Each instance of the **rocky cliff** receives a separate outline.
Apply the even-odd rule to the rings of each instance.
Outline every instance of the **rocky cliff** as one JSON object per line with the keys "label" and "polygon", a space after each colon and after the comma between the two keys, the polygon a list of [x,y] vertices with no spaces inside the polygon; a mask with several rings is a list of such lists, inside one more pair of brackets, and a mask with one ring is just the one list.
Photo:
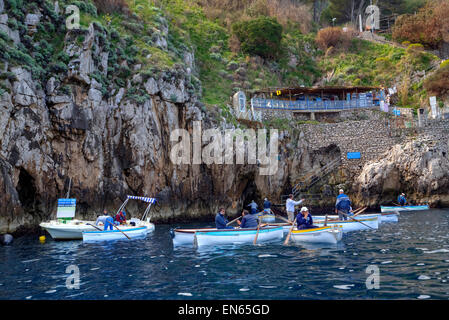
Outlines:
{"label": "rocky cliff", "polygon": [[[211,219],[221,205],[234,215],[251,200],[261,201],[265,196],[277,203],[282,194],[289,193],[293,184],[306,172],[323,167],[337,157],[345,157],[349,141],[355,141],[370,123],[352,122],[338,127],[318,128],[321,134],[314,137],[314,125],[303,126],[293,118],[287,121],[279,132],[279,165],[275,175],[261,176],[258,164],[228,165],[175,165],[170,158],[172,144],[170,134],[179,127],[192,133],[193,121],[201,121],[203,129],[216,128],[220,131],[245,126],[229,120],[222,112],[200,102],[204,83],[198,80],[197,50],[187,42],[176,41],[161,10],[154,9],[155,22],[149,26],[131,17],[122,23],[140,35],[134,38],[106,23],[100,24],[89,1],[77,1],[87,16],[93,18],[86,28],[66,29],[63,12],[65,1],[53,2],[42,0],[30,1],[19,7],[16,1],[0,1],[0,136],[0,233],[37,226],[39,222],[55,216],[57,199],[65,196],[71,178],[70,196],[77,199],[77,213],[80,218],[92,218],[104,208],[114,212],[128,194],[157,197],[161,205],[160,210],[154,211],[153,220],[157,222],[201,218]],[[438,152],[424,149],[420,154],[398,145],[388,158],[367,165],[354,186],[356,203],[373,205],[382,200],[386,190],[393,193],[396,188],[419,195],[427,194],[432,201],[447,200],[447,155],[443,143]],[[132,216],[140,216],[144,208],[142,204],[130,203],[127,207]],[[330,179],[334,188],[341,182],[347,183],[348,176],[337,172]],[[326,186],[333,203],[332,191]],[[425,175],[419,171],[427,167]],[[322,140],[323,134],[330,140]]]}
{"label": "rocky cliff", "polygon": [[408,201],[413,204],[428,203],[432,206],[449,206],[449,135],[445,132],[441,132],[440,138],[426,139],[426,135],[420,135],[414,140],[395,145],[378,160],[366,163],[359,176],[355,178],[353,187],[356,201],[361,205],[376,206],[380,204],[391,205],[391,201],[395,201],[399,192],[406,193]]}
{"label": "rocky cliff", "polygon": [[[185,219],[214,214],[220,205],[237,211],[249,197],[259,199],[265,196],[277,198],[289,184],[290,174],[299,175],[299,162],[306,163],[306,167],[312,165],[305,142],[287,132],[281,132],[279,169],[274,176],[259,176],[258,165],[174,165],[170,159],[170,134],[174,129],[183,128],[192,131],[192,121],[201,120],[204,129],[213,128],[225,129],[234,127],[219,116],[212,116],[213,112],[207,112],[199,101],[201,84],[195,83],[196,68],[193,50],[186,49],[183,54],[184,62],[165,70],[150,70],[126,57],[117,58],[121,48],[112,44],[124,42],[122,47],[126,49],[132,46],[112,32],[92,22],[87,29],[65,30],[57,62],[43,59],[56,67],[44,74],[38,58],[45,51],[38,49],[49,44],[31,31],[14,32],[7,23],[2,25],[5,48],[2,58],[3,75],[0,102],[0,198],[0,232],[10,232],[22,227],[32,227],[55,214],[57,198],[65,196],[71,178],[70,196],[78,199],[77,212],[81,218],[91,218],[104,208],[114,211],[128,194],[158,197],[162,207],[154,216],[155,221],[166,221],[172,219]],[[58,9],[46,6],[21,17],[31,21],[31,27],[45,23],[62,22]],[[161,17],[160,29],[155,35],[154,43],[162,50],[167,50],[168,26]],[[1,12],[2,21],[20,21],[17,15]],[[136,216],[143,206],[129,203],[129,211]],[[114,76],[124,70],[128,73],[124,80]],[[64,60],[68,68],[57,64]],[[17,51],[32,53],[20,56]]]}

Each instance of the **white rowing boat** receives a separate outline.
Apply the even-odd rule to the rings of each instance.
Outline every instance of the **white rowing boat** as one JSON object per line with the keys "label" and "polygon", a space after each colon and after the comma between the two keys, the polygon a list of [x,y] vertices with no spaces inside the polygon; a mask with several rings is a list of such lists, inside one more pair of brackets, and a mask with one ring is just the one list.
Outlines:
{"label": "white rowing boat", "polygon": [[174,246],[193,245],[194,245],[195,232],[198,231],[207,231],[218,230],[215,228],[203,228],[189,229],[175,228],[177,229],[170,230],[170,234],[171,234]]}
{"label": "white rowing boat", "polygon": [[324,243],[335,244],[342,240],[343,231],[341,227],[335,226],[329,226],[325,227],[298,230],[296,229],[292,230],[291,236],[292,240],[296,243]]}
{"label": "white rowing boat", "polygon": [[257,243],[282,240],[283,236],[283,227],[261,227],[259,231],[255,228],[233,229],[224,229],[204,231],[195,231],[195,240],[197,247],[215,245],[238,244],[252,244],[255,238],[258,231],[258,234]]}
{"label": "white rowing boat", "polygon": [[418,205],[412,206],[414,205],[411,205],[407,206],[381,206],[381,212],[385,212],[404,211],[416,211],[429,210],[429,206],[427,205]]}
{"label": "white rowing boat", "polygon": [[118,227],[119,229],[110,230],[94,231],[87,231],[82,233],[83,242],[96,242],[116,240],[125,240],[132,239],[145,238],[150,231],[147,226],[141,226],[139,227]]}
{"label": "white rowing boat", "polygon": [[274,222],[276,219],[274,214],[268,214],[264,212],[262,212],[258,214],[258,218],[259,218],[261,222],[265,223],[270,222]]}
{"label": "white rowing boat", "polygon": [[[345,232],[364,230],[378,229],[379,223],[378,215],[374,217],[362,218],[353,218],[358,221],[354,221],[350,219],[346,220],[329,220],[328,218],[327,225],[330,226],[337,225],[342,227],[342,231]],[[315,220],[314,218],[313,224],[320,227],[324,226],[325,220]]]}

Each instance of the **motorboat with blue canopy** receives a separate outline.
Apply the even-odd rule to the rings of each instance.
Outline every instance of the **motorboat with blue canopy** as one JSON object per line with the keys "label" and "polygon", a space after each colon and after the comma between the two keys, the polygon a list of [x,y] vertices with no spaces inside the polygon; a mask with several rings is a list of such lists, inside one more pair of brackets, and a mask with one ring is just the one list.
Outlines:
{"label": "motorboat with blue canopy", "polygon": [[133,218],[125,225],[117,226],[113,225],[115,229],[111,230],[102,230],[98,228],[94,231],[90,231],[82,232],[82,236],[83,242],[95,242],[99,241],[122,240],[140,238],[144,238],[155,229],[155,225],[150,222],[151,217],[149,214],[151,206],[157,202],[156,198],[145,197],[128,195],[126,199],[118,209],[116,214],[124,210],[129,200],[139,200],[148,204],[141,218],[142,219]]}

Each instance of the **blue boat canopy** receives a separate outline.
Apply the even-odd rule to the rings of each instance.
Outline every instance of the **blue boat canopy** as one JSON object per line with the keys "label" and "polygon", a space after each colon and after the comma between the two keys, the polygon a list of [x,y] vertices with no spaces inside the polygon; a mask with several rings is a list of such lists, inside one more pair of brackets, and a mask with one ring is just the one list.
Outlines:
{"label": "blue boat canopy", "polygon": [[128,199],[132,199],[141,200],[148,203],[154,203],[156,202],[156,198],[142,197],[138,196],[134,196],[128,195],[127,197]]}

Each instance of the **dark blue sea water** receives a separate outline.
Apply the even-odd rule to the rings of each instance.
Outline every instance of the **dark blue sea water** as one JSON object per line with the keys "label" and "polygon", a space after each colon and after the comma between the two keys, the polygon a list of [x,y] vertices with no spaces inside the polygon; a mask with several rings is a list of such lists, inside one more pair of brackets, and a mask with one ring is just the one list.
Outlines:
{"label": "dark blue sea water", "polygon": [[[268,244],[252,246],[226,247],[199,251],[190,247],[173,248],[168,225],[157,225],[155,232],[144,240],[124,241],[102,244],[84,244],[80,241],[55,242],[47,234],[47,241],[42,245],[36,236],[19,238],[10,246],[0,247],[0,299],[449,299],[449,210],[436,210],[402,213],[398,223],[381,224],[379,230],[352,232],[344,235],[342,244],[334,247],[305,247],[297,245]],[[72,264],[77,265],[80,271],[80,289],[66,289],[66,268]],[[380,274],[379,289],[367,289],[366,279],[370,274],[366,272],[369,265],[378,266]],[[186,226],[207,226],[206,223]]]}

